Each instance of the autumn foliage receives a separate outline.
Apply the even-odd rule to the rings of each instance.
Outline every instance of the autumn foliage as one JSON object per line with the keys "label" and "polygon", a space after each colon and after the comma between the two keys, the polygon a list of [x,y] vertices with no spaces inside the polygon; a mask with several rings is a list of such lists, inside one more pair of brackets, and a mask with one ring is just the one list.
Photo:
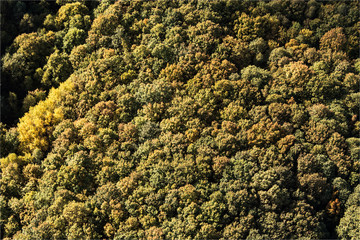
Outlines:
{"label": "autumn foliage", "polygon": [[359,41],[359,7],[357,1],[240,1],[230,0],[208,1],[143,0],[66,1],[7,1],[1,1],[1,66],[0,181],[0,211],[1,239],[351,239],[359,239],[360,186],[359,91],[360,76]]}

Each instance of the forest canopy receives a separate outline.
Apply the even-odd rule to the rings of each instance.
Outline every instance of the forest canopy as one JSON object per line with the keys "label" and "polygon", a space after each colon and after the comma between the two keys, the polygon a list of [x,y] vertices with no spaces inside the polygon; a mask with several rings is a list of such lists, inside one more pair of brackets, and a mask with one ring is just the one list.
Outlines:
{"label": "forest canopy", "polygon": [[1,5],[1,48],[0,211],[1,239],[360,239],[360,110],[359,1],[320,1],[276,0],[272,1],[204,0],[102,0],[93,1],[77,0],[36,1],[2,0]]}

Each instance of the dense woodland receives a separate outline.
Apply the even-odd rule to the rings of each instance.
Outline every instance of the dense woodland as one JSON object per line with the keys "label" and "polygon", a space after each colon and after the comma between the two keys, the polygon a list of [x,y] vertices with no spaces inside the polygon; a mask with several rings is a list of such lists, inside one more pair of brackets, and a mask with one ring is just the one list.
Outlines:
{"label": "dense woodland", "polygon": [[360,137],[359,104],[360,100],[359,15],[358,1],[308,1],[170,0],[36,1],[2,0],[1,5],[1,110],[0,136],[1,154],[0,203],[1,239],[295,239],[320,239],[325,238],[360,239]]}

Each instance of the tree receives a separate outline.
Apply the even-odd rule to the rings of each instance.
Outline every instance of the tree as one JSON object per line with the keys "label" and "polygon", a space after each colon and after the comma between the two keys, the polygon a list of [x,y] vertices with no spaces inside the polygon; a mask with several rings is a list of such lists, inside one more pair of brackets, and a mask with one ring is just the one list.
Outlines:
{"label": "tree", "polygon": [[50,55],[46,65],[44,67],[44,71],[41,82],[46,86],[50,86],[57,87],[57,86],[68,78],[72,72],[72,67],[70,62],[66,53],[60,53],[58,49],[55,52]]}
{"label": "tree", "polygon": [[[262,16],[251,17],[243,12],[236,22],[235,28],[234,29],[237,34],[237,37],[245,41],[249,42],[259,37],[261,37],[267,40],[276,37],[278,32],[278,28],[279,22],[277,18],[272,16],[269,14]],[[267,29],[267,31],[264,30]]]}
{"label": "tree", "polygon": [[324,50],[330,49],[334,51],[337,51],[344,50],[345,42],[346,42],[346,38],[341,27],[337,28],[336,28],[329,30],[331,31],[326,32],[320,40],[320,48]]}
{"label": "tree", "polygon": [[63,118],[63,112],[60,105],[62,99],[70,92],[72,88],[72,84],[68,81],[63,83],[59,88],[50,92],[49,96],[46,100],[41,102],[36,106],[30,109],[20,121],[18,125],[19,139],[21,147],[24,152],[31,152],[37,148],[43,151],[49,150],[50,143],[50,139],[52,131],[55,125],[60,122]]}
{"label": "tree", "polygon": [[344,215],[340,220],[340,222],[337,228],[337,231],[340,237],[344,238],[355,239],[359,237],[359,216],[358,211],[360,210],[359,195],[360,185],[357,185],[357,186],[354,191],[349,197],[346,203],[346,209]]}

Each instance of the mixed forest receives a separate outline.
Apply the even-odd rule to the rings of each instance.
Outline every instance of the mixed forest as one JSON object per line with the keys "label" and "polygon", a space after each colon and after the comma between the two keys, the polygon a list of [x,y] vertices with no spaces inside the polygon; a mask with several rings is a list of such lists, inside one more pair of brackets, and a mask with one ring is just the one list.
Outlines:
{"label": "mixed forest", "polygon": [[170,0],[36,1],[2,0],[1,5],[1,38],[0,211],[1,239],[360,239],[360,112],[359,1],[276,0],[272,1],[226,0]]}

